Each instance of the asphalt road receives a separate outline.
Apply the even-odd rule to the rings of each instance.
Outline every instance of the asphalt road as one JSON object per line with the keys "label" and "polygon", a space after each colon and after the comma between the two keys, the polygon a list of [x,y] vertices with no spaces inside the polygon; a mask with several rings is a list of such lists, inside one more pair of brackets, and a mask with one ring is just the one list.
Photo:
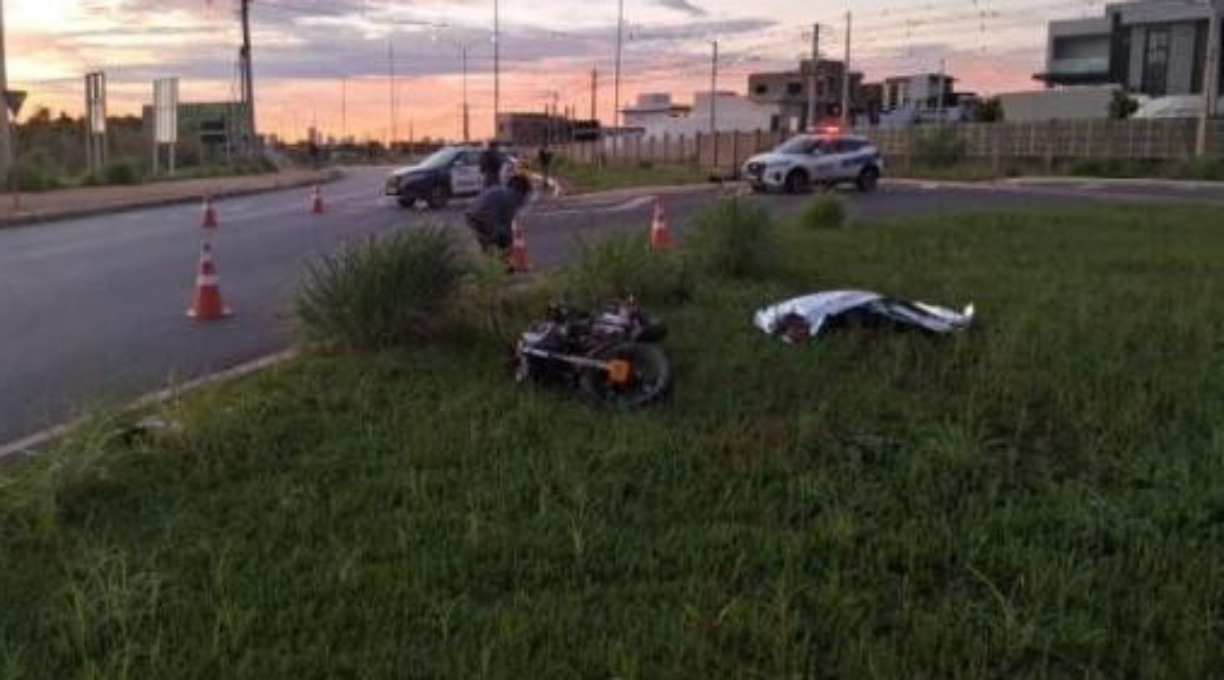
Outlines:
{"label": "asphalt road", "polygon": [[[325,189],[330,212],[324,216],[307,215],[307,191],[293,190],[220,202],[221,228],[213,240],[223,293],[237,316],[222,323],[200,325],[184,318],[194,279],[200,236],[198,206],[167,207],[0,231],[0,445],[94,408],[118,404],[135,396],[243,363],[286,348],[292,341],[292,298],[306,261],[320,253],[335,251],[347,240],[438,220],[458,226],[463,205],[435,214],[404,211],[379,197],[384,170],[359,168]],[[1159,185],[1105,185],[1089,182],[971,187],[913,183],[889,184],[873,195],[847,193],[854,218],[864,220],[916,214],[1002,210],[1112,202],[1224,202],[1224,189],[1205,187],[1192,190]],[[534,207],[526,222],[533,265],[541,269],[560,265],[585,242],[622,228],[646,228],[654,205],[649,191],[545,201]],[[684,221],[718,194],[718,188],[700,187],[666,196],[665,203],[675,231],[682,237]],[[807,198],[767,197],[768,204],[782,212],[796,212]]]}

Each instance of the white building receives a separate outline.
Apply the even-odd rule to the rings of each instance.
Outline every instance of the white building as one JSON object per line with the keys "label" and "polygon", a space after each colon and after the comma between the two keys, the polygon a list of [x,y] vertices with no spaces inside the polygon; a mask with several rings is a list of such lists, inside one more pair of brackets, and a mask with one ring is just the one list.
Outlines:
{"label": "white building", "polygon": [[660,138],[666,135],[674,137],[709,133],[711,129],[711,106],[714,108],[714,130],[721,132],[751,132],[759,130],[768,131],[779,112],[778,105],[759,103],[733,92],[717,91],[712,98],[710,91],[695,93],[693,104],[689,106],[674,103],[668,94],[653,93],[640,96],[636,105],[623,110],[625,126],[639,129],[645,138]]}

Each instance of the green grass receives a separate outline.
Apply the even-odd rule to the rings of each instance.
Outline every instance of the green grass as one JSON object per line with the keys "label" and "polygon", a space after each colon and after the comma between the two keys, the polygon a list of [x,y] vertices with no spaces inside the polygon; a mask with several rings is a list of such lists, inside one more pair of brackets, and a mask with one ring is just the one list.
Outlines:
{"label": "green grass", "polygon": [[[673,331],[667,346],[680,375],[673,402],[649,413],[619,414],[589,410],[561,391],[513,387],[501,345],[492,339],[416,346],[374,355],[315,356],[167,409],[186,426],[180,434],[124,441],[106,424],[80,432],[61,454],[0,479],[0,673],[7,678],[1206,678],[1224,668],[1224,360],[1219,338],[1224,324],[1224,236],[1212,211],[1135,208],[1016,216],[944,216],[870,228],[785,232],[782,263],[772,279],[701,284],[690,303],[662,311]],[[954,338],[850,331],[798,349],[759,335],[750,326],[754,308],[792,294],[840,287],[867,287],[947,305],[979,304],[981,326]]]}
{"label": "green grass", "polygon": [[593,164],[571,163],[559,163],[555,173],[571,191],[578,193],[586,193],[636,187],[659,186],[673,186],[705,183],[709,181],[709,171],[699,169],[690,165],[610,165],[599,167]]}

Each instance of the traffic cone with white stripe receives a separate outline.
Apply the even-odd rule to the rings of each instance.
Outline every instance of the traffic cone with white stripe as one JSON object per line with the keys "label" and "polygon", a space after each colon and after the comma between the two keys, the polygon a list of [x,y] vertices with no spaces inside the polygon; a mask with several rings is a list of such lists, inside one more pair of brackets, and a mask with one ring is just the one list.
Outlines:
{"label": "traffic cone with white stripe", "polygon": [[650,239],[651,248],[657,251],[667,250],[671,245],[671,238],[664,207],[660,198],[656,197],[654,215],[651,228]]}
{"label": "traffic cone with white stripe", "polygon": [[326,213],[326,209],[322,193],[321,186],[315,184],[310,203],[310,213],[316,215],[322,215]]}
{"label": "traffic cone with white stripe", "polygon": [[224,305],[219,286],[219,279],[213,259],[211,245],[206,242],[202,245],[194,294],[191,307],[187,312],[188,317],[201,322],[214,321],[227,318],[233,315],[232,311]]}
{"label": "traffic cone with white stripe", "polygon": [[527,246],[525,234],[518,219],[515,219],[512,223],[512,242],[510,256],[510,266],[513,272],[518,273],[529,273],[529,262]]}
{"label": "traffic cone with white stripe", "polygon": [[203,201],[202,216],[202,228],[207,229],[216,229],[219,225],[218,213],[211,196],[205,196]]}

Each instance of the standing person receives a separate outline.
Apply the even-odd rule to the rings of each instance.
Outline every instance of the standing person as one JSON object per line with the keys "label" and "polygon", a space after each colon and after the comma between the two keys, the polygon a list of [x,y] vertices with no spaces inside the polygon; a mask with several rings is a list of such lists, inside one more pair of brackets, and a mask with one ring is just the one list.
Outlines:
{"label": "standing person", "polygon": [[514,220],[526,204],[532,191],[532,184],[526,176],[516,175],[509,179],[505,186],[497,185],[484,191],[466,215],[466,221],[483,249],[487,250],[496,249],[507,254],[512,244],[512,229]]}
{"label": "standing person", "polygon": [[554,158],[554,154],[546,141],[540,148],[537,155],[537,160],[544,179],[544,187],[547,192],[551,178],[550,169]]}
{"label": "standing person", "polygon": [[501,185],[501,174],[504,161],[499,144],[496,140],[490,141],[481,157],[480,166],[481,172],[484,178],[484,186],[486,190],[496,187]]}

